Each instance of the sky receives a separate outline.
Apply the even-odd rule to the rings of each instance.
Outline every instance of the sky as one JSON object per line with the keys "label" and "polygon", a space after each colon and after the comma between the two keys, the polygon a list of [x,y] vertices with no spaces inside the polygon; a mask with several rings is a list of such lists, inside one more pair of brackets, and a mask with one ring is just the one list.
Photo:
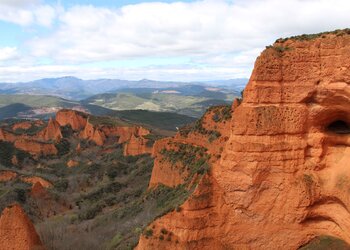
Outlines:
{"label": "sky", "polygon": [[256,58],[266,46],[271,44],[278,38],[307,33],[315,33],[350,27],[350,1],[346,0],[217,0],[158,1],[150,0],[145,1],[131,0],[0,0],[0,82],[18,82],[50,77],[73,76],[85,79],[109,78],[130,80],[149,79],[167,81],[200,81],[219,80],[249,77]]}

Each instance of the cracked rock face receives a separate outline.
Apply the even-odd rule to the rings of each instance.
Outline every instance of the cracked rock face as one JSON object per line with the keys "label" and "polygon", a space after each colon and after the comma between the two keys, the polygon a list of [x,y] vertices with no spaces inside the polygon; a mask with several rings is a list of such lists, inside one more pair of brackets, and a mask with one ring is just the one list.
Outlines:
{"label": "cracked rock face", "polygon": [[[350,35],[327,34],[311,40],[290,39],[276,42],[273,46],[264,50],[257,60],[241,104],[235,108],[231,122],[229,139],[224,145],[220,160],[214,163],[206,185],[199,185],[180,212],[172,212],[158,219],[152,224],[155,236],[146,238],[142,236],[137,249],[224,249],[296,249],[310,241],[314,237],[322,235],[334,236],[350,243],[350,170]],[[168,241],[159,240],[157,233],[162,227],[171,232],[174,240]],[[193,196],[204,193],[206,198],[196,203]]]}

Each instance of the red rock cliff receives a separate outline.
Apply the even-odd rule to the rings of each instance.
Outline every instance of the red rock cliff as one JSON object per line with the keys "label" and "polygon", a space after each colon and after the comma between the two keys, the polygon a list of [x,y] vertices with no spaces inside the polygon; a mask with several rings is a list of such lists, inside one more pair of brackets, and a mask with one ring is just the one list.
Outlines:
{"label": "red rock cliff", "polygon": [[134,135],[132,135],[129,141],[125,144],[124,149],[124,155],[126,156],[131,155],[136,156],[134,155],[139,155],[143,154],[152,153],[152,146],[148,146],[147,144],[148,140],[145,138],[141,136],[138,137]]}
{"label": "red rock cliff", "polygon": [[4,209],[0,218],[0,249],[13,250],[32,250],[45,249],[42,245],[41,241],[32,223],[23,210],[19,205],[16,204]]}
{"label": "red rock cliff", "polygon": [[103,145],[106,139],[106,137],[102,130],[97,126],[95,127],[88,120],[84,129],[81,133],[81,138],[90,140],[94,142],[98,145]]}
{"label": "red rock cliff", "polygon": [[51,141],[49,140],[57,141],[61,140],[63,137],[61,132],[60,125],[57,121],[51,118],[50,119],[47,125],[43,130],[38,133],[37,138],[39,138],[46,141]]}
{"label": "red rock cliff", "polygon": [[83,113],[76,111],[72,110],[68,110],[64,109],[65,110],[60,110],[56,115],[56,121],[62,126],[70,125],[71,126],[73,130],[80,130],[84,129],[87,121],[87,115]]}
{"label": "red rock cliff", "polygon": [[[350,36],[347,31],[334,34],[325,34],[310,38],[300,37],[278,41],[259,56],[248,84],[244,92],[243,102],[234,110],[229,139],[224,145],[220,160],[213,164],[211,175],[204,178],[191,197],[185,203],[180,212],[172,212],[155,221],[150,227],[154,228],[153,236],[147,238],[142,235],[137,249],[296,249],[315,237],[321,235],[330,235],[343,239],[350,244],[350,201],[348,197],[348,191],[350,187],[350,175],[348,169],[350,158],[350,59]],[[159,239],[161,227],[172,233],[172,239],[167,241]]]}
{"label": "red rock cliff", "polygon": [[231,111],[230,107],[226,106],[219,106],[209,109],[203,116],[203,117],[192,126],[183,129],[173,138],[166,138],[155,142],[152,154],[155,159],[151,179],[149,185],[150,188],[161,184],[172,187],[176,186],[185,182],[185,180],[188,176],[188,172],[181,170],[185,168],[180,162],[173,164],[166,159],[161,152],[163,149],[179,151],[177,144],[186,144],[205,148],[211,156],[211,162],[217,161],[220,157],[224,144],[228,139],[230,131]]}
{"label": "red rock cliff", "polygon": [[130,140],[133,135],[137,137],[145,136],[146,135],[150,134],[150,132],[148,129],[138,126],[113,126],[115,127],[109,126],[105,126],[101,128],[105,135],[108,136],[114,136],[119,137],[118,142],[119,143],[124,143]]}
{"label": "red rock cliff", "polygon": [[57,154],[57,150],[54,144],[43,142],[38,141],[30,139],[18,139],[20,140],[16,140],[14,144],[16,148],[20,149],[29,153],[36,156],[45,155],[55,155]]}

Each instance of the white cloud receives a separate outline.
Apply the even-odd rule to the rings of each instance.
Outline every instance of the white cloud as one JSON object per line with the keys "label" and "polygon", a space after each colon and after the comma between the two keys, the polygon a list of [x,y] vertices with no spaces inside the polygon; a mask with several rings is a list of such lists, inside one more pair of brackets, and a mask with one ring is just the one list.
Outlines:
{"label": "white cloud", "polygon": [[[89,5],[78,5],[65,9],[32,0],[30,6],[20,4],[26,1],[17,0],[17,5],[9,5],[10,0],[0,0],[0,20],[6,20],[26,26],[35,24],[49,26],[55,23],[50,32],[32,39],[26,43],[29,52],[26,56],[37,60],[48,59],[53,62],[51,66],[19,66],[0,69],[0,75],[7,74],[1,79],[16,78],[16,71],[21,72],[17,77],[25,76],[29,79],[66,74],[70,74],[86,78],[101,77],[128,78],[151,78],[165,80],[183,79],[187,78],[192,80],[201,79],[248,77],[253,66],[255,59],[264,47],[274,42],[277,38],[306,33],[312,33],[349,27],[350,2],[346,0],[238,0],[206,0],[191,2],[162,3],[158,2],[131,5],[120,8],[106,8]],[[187,65],[161,67],[161,66],[125,68],[86,68],[81,64],[88,63],[103,62],[136,58],[162,57],[166,58],[181,57],[189,58],[191,63]]]}
{"label": "white cloud", "polygon": [[40,1],[31,0],[25,1],[27,0],[0,0],[0,20],[24,26],[34,25],[35,24],[50,27],[57,14],[56,8],[50,5],[40,4]]}
{"label": "white cloud", "polygon": [[69,61],[73,63],[98,61],[147,56],[204,56],[226,53],[237,53],[263,47],[274,41],[278,37],[296,34],[314,32],[345,27],[350,24],[348,16],[350,9],[350,3],[346,0],[327,1],[323,0],[306,1],[294,0],[285,1],[273,0],[259,1],[255,0],[230,2],[205,0],[191,3],[146,3],[126,6],[120,9],[99,8],[91,6],[76,6],[65,11],[60,16],[60,25],[58,29],[47,37],[40,37],[32,41],[31,45],[33,54],[37,56],[44,56],[52,58],[59,62]]}
{"label": "white cloud", "polygon": [[15,47],[2,47],[4,48],[0,48],[0,63],[4,61],[6,61],[18,58],[19,54],[17,48]]}
{"label": "white cloud", "polygon": [[50,27],[55,19],[57,14],[57,10],[53,7],[49,5],[39,5],[34,11],[35,21],[36,19],[37,24],[48,27]]}
{"label": "white cloud", "polygon": [[0,0],[0,5],[4,5],[18,7],[24,7],[40,3],[40,0]]}

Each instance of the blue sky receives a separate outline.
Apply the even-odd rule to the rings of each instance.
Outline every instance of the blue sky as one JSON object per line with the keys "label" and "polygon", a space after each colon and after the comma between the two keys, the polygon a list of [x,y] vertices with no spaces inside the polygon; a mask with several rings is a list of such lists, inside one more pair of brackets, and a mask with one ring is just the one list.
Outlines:
{"label": "blue sky", "polygon": [[0,82],[27,81],[45,77],[56,77],[71,75],[85,79],[104,78],[115,78],[135,80],[146,78],[158,80],[181,81],[213,80],[249,77],[255,60],[265,46],[274,42],[277,38],[306,33],[312,33],[349,27],[350,21],[348,16],[350,5],[347,0],[284,0],[213,0],[179,1],[93,0],[0,0]]}

